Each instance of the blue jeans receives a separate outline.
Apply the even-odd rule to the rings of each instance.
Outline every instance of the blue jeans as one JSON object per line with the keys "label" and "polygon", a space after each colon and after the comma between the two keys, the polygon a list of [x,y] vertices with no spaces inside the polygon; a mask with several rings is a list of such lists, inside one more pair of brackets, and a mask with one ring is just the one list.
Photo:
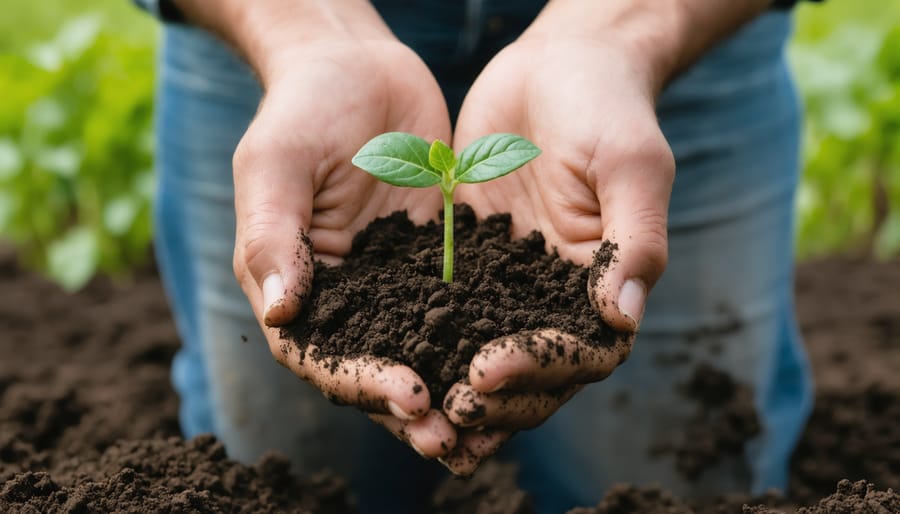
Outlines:
{"label": "blue jeans", "polygon": [[[811,407],[811,377],[793,313],[792,274],[793,199],[798,171],[799,107],[782,51],[791,24],[787,14],[771,13],[759,19],[720,46],[667,88],[658,105],[660,122],[677,158],[677,171],[669,216],[670,264],[650,296],[642,328],[630,359],[605,381],[586,388],[540,428],[517,435],[502,452],[520,463],[520,484],[532,494],[541,513],[555,513],[596,502],[612,482],[660,483],[680,494],[691,495],[784,488],[789,457]],[[156,247],[163,280],[170,297],[183,344],[173,363],[173,381],[181,399],[181,423],[185,436],[212,431],[222,439],[232,457],[251,462],[271,448],[287,454],[300,474],[328,467],[348,476],[364,512],[424,512],[430,487],[445,474],[435,463],[424,461],[352,408],[336,408],[272,359],[247,302],[232,275],[231,260],[235,227],[230,156],[254,114],[262,92],[246,67],[213,37],[189,27],[166,26],[159,87],[157,124],[159,185],[156,209]],[[420,53],[441,83],[453,114],[482,65],[527,25],[544,2],[523,0],[458,2],[385,0],[375,3],[399,37]],[[696,409],[678,388],[700,362],[710,362],[752,389],[762,429],[741,455],[728,456],[694,482],[679,476],[671,456],[650,456],[652,446],[677,440]]]}

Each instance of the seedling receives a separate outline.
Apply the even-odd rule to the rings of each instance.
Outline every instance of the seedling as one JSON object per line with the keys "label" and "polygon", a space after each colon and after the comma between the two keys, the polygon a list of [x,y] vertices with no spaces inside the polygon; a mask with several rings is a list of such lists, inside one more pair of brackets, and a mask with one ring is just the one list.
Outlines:
{"label": "seedling", "polygon": [[539,155],[542,151],[525,138],[512,134],[494,134],[482,137],[465,148],[458,157],[450,147],[439,139],[430,144],[423,139],[407,133],[392,132],[377,136],[364,145],[352,160],[354,165],[366,171],[382,181],[395,186],[421,188],[439,185],[443,196],[444,228],[443,280],[449,284],[453,279],[453,234],[454,212],[453,196],[456,186],[461,183],[477,183],[489,181],[511,173]]}

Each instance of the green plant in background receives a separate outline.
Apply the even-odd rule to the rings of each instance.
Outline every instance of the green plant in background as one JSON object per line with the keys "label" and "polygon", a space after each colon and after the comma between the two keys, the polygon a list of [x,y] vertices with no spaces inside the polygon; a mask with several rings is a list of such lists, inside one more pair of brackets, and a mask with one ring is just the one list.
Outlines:
{"label": "green plant in background", "polygon": [[871,252],[882,259],[900,254],[900,3],[836,3],[821,8],[805,8],[800,12],[797,37],[790,48],[790,57],[805,103],[804,173],[798,196],[798,250],[802,258],[850,250]]}
{"label": "green plant in background", "polygon": [[0,55],[0,90],[5,95],[0,113],[0,236],[13,241],[27,262],[42,269],[67,289],[78,289],[98,271],[120,272],[147,258],[151,235],[150,204],[153,195],[152,152],[152,109],[154,52],[151,40],[140,43],[105,28],[99,16],[81,16],[66,22],[53,38],[23,46],[25,50]]}
{"label": "green plant in background", "polygon": [[[125,271],[146,257],[151,238],[150,205],[153,192],[151,124],[156,23],[123,0],[46,0],[38,2],[12,2],[0,20],[0,221],[0,239],[14,241],[22,257],[71,290],[77,288],[98,271]],[[798,249],[802,258],[859,248],[885,258],[900,254],[900,30],[900,2],[832,2],[799,8],[790,56],[806,106],[804,171],[798,203]]]}
{"label": "green plant in background", "polygon": [[455,189],[459,183],[477,183],[489,181],[511,173],[538,156],[542,152],[528,140],[513,134],[492,134],[478,139],[465,148],[457,158],[453,150],[440,140],[436,140],[430,145],[423,139],[407,133],[392,132],[377,136],[367,143],[352,160],[353,164],[385,182],[396,186],[421,188],[438,185],[443,196],[444,234],[443,280],[449,284],[453,279],[453,248],[454,210],[453,197]]}

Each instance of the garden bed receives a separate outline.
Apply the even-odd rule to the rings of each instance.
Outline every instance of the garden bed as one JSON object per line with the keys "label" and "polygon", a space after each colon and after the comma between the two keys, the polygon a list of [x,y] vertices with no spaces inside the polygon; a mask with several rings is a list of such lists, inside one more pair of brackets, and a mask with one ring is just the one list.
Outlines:
{"label": "garden bed", "polygon": [[[285,458],[269,454],[250,467],[226,459],[222,446],[209,436],[185,441],[177,435],[177,400],[169,384],[169,362],[177,347],[177,338],[159,282],[152,270],[141,274],[127,285],[115,285],[97,278],[82,293],[70,295],[16,265],[12,251],[0,251],[0,512],[163,510],[211,512],[354,512],[340,477],[327,474],[298,478],[289,475]],[[817,376],[817,406],[793,460],[788,498],[769,497],[752,500],[757,512],[808,505],[823,513],[844,506],[850,512],[895,512],[900,510],[900,497],[886,489],[900,489],[900,326],[900,261],[881,263],[866,261],[831,260],[799,266],[797,284],[799,317]],[[493,463],[471,481],[446,481],[434,495],[434,513],[530,513],[528,497],[514,485],[514,468]],[[739,512],[746,498],[722,498],[699,503],[677,498],[661,490],[624,485],[613,488],[599,505],[579,508],[578,513],[637,512]],[[816,503],[832,495],[827,506]],[[874,485],[852,483],[864,479]]]}

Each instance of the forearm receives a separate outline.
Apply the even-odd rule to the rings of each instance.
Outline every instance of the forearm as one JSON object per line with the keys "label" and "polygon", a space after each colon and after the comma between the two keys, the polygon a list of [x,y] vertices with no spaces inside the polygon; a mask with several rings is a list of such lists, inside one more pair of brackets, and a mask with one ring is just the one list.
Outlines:
{"label": "forearm", "polygon": [[259,0],[255,1],[237,0],[174,0],[178,7],[191,22],[216,34],[234,47],[248,62],[260,76],[264,84],[284,66],[288,55],[304,45],[327,39],[355,40],[392,38],[391,32],[368,0]]}
{"label": "forearm", "polygon": [[771,0],[605,0],[601,2],[594,0],[551,0],[547,6],[529,30],[530,33],[551,37],[563,34],[576,37],[597,38],[620,45],[638,60],[653,91],[658,94],[670,79],[686,68],[717,42],[766,10],[772,4]]}

